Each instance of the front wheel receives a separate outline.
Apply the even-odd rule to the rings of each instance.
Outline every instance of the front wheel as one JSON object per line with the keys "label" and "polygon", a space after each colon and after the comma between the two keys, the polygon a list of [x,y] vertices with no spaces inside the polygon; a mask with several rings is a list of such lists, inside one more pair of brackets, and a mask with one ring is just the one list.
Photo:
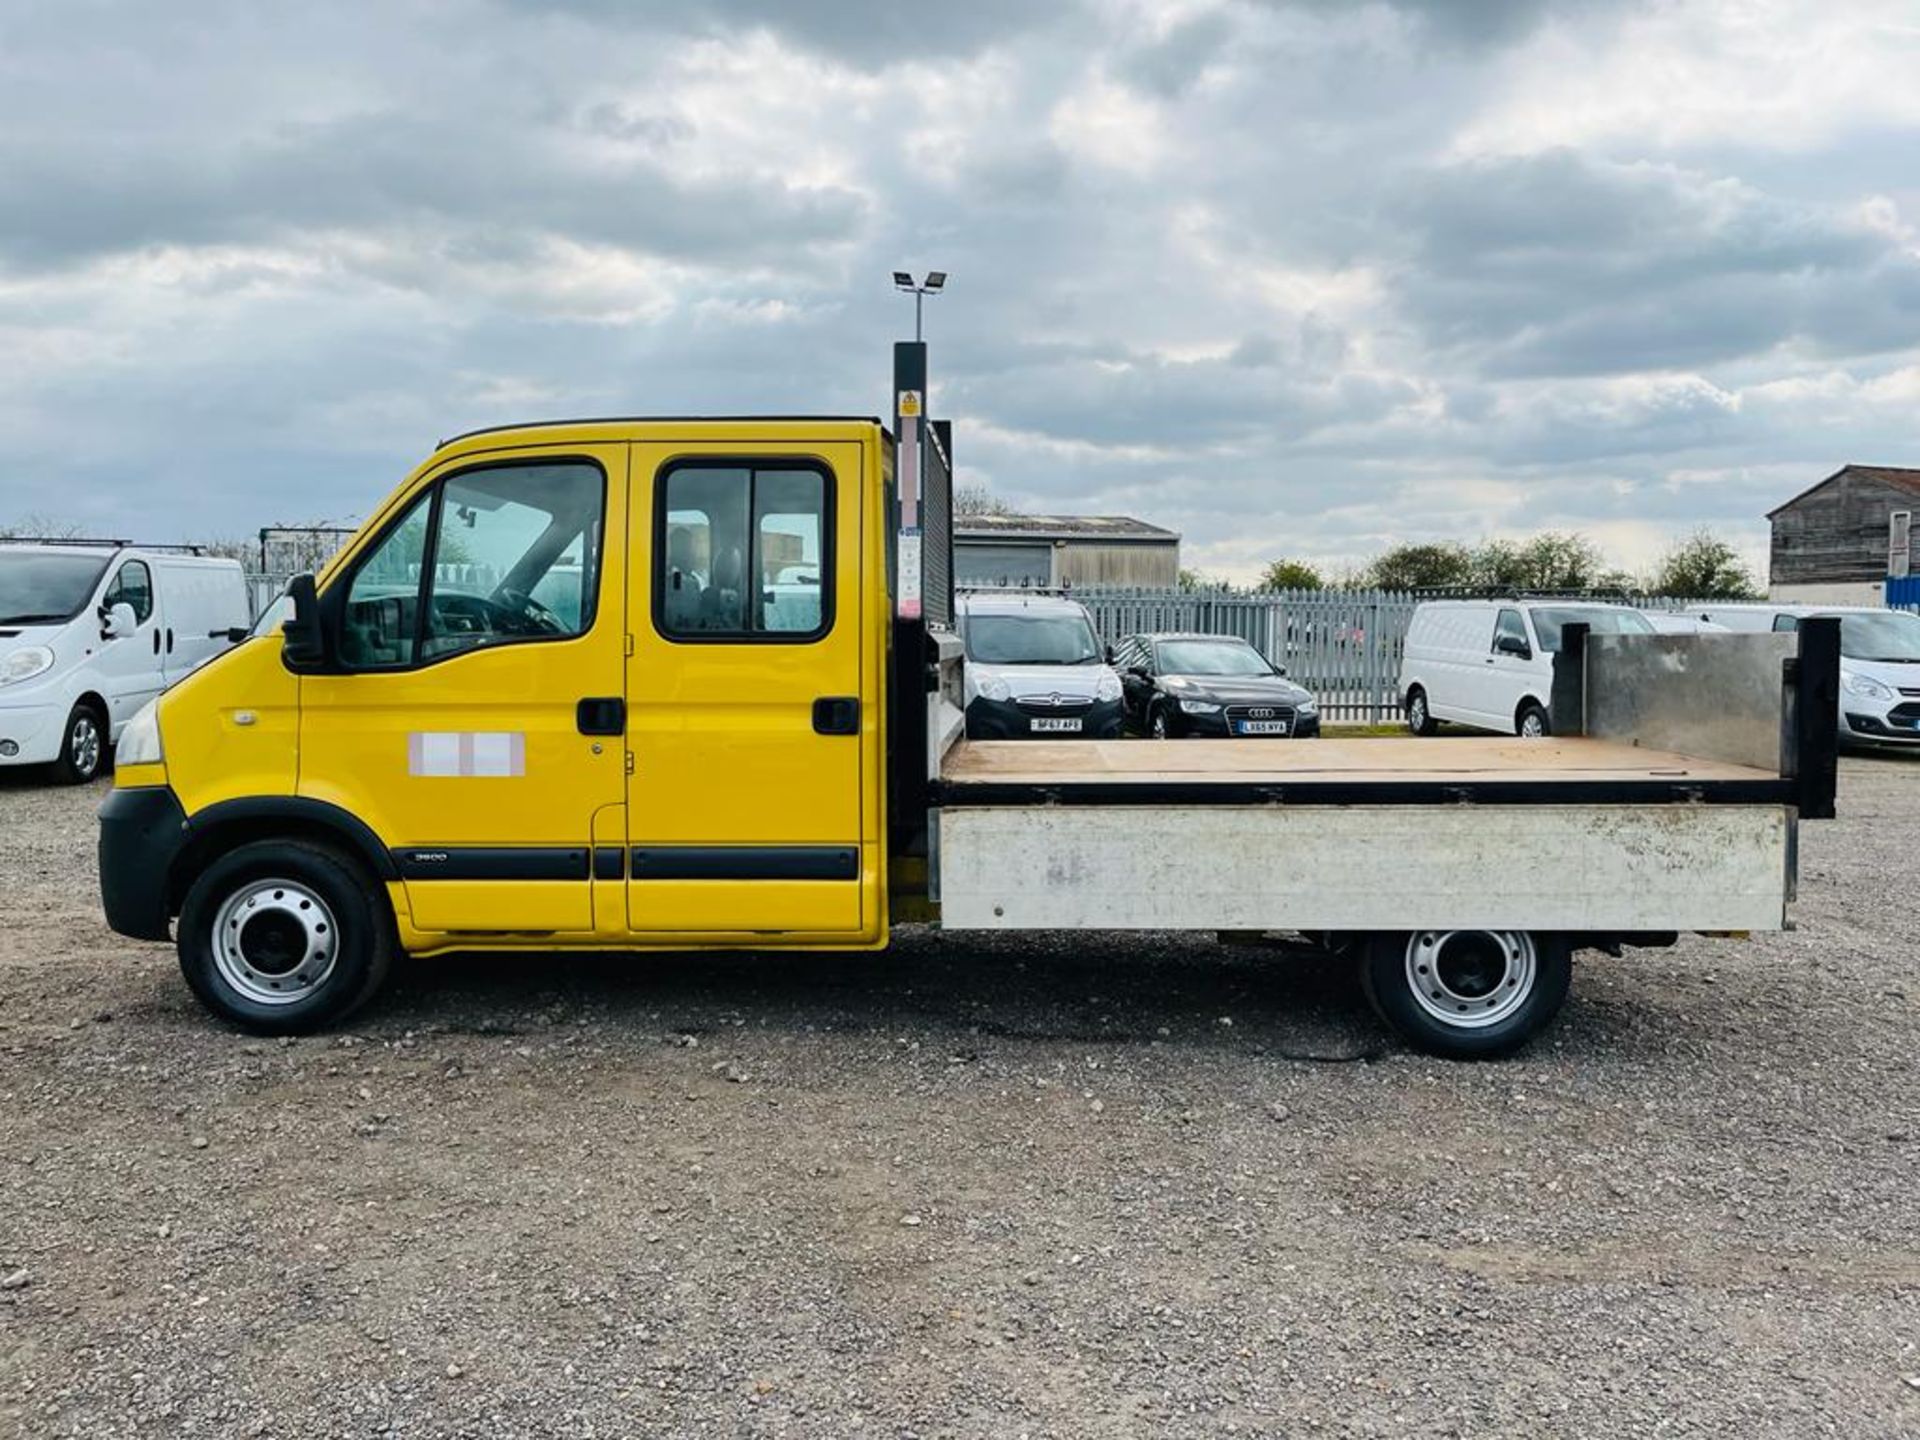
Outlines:
{"label": "front wheel", "polygon": [[215,1013],[250,1030],[270,1034],[307,1033],[339,1022],[371,998],[386,978],[397,943],[387,898],[357,862],[332,847],[305,841],[261,841],[239,847],[213,863],[188,890],[179,920],[177,945],[183,976],[198,998]]}
{"label": "front wheel", "polygon": [[1520,737],[1534,739],[1545,738],[1551,735],[1551,724],[1547,710],[1537,702],[1527,700],[1520,708],[1516,717],[1516,732]]}
{"label": "front wheel", "polygon": [[1168,716],[1164,707],[1155,707],[1152,712],[1149,727],[1150,738],[1157,740],[1165,740],[1171,738]]}
{"label": "front wheel", "polygon": [[1552,1020],[1564,1003],[1571,981],[1571,946],[1565,936],[1512,931],[1436,930],[1372,936],[1362,959],[1362,979],[1368,998],[1383,1019],[1418,1049],[1447,1058],[1475,1059],[1501,1057],[1521,1047]]}
{"label": "front wheel", "polygon": [[90,704],[84,700],[73,707],[66,720],[60,753],[54,765],[54,773],[63,783],[88,784],[99,775],[104,765],[107,743],[107,733],[103,716]]}
{"label": "front wheel", "polygon": [[1437,731],[1437,724],[1431,713],[1426,695],[1422,688],[1415,686],[1408,693],[1406,700],[1406,716],[1410,732],[1417,736],[1431,736]]}

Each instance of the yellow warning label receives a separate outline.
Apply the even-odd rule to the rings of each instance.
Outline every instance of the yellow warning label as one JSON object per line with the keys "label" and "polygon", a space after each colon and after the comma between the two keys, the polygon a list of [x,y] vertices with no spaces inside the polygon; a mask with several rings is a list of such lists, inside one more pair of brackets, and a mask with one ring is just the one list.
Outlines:
{"label": "yellow warning label", "polygon": [[913,390],[898,391],[898,414],[902,417],[918,417],[921,413],[921,393]]}

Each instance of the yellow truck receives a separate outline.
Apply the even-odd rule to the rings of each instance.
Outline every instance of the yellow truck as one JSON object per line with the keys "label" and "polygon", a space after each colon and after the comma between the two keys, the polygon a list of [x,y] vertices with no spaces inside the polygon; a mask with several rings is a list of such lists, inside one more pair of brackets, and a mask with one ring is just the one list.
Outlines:
{"label": "yellow truck", "polygon": [[101,820],[100,877],[108,922],[128,937],[176,940],[184,978],[209,1009],[252,1030],[296,1033],[335,1024],[376,993],[396,956],[478,951],[879,949],[901,917],[966,929],[1166,929],[1322,932],[1352,949],[1381,1014],[1419,1046],[1462,1057],[1505,1052],[1550,1021],[1566,992],[1575,947],[1659,942],[1678,932],[1779,929],[1791,895],[1797,821],[1832,810],[1830,635],[1814,625],[1793,636],[1569,636],[1552,740],[1091,741],[967,742],[959,708],[961,647],[940,620],[951,608],[901,582],[902,514],[891,431],[873,418],[570,421],[482,431],[444,443],[405,480],[319,576],[300,577],[247,641],[182,681],[127,724]]}

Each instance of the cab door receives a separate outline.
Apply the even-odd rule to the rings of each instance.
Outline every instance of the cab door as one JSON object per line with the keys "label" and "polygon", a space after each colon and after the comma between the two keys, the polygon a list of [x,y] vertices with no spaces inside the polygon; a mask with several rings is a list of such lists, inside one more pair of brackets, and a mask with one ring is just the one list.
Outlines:
{"label": "cab door", "polygon": [[138,558],[122,561],[103,592],[98,606],[103,612],[123,603],[133,611],[137,628],[130,634],[99,642],[93,669],[110,710],[110,730],[117,735],[119,727],[166,686],[164,666],[165,620],[158,598],[151,564]]}
{"label": "cab door", "polygon": [[594,922],[591,845],[599,812],[617,812],[625,780],[619,721],[625,627],[622,558],[627,447],[616,444],[511,450],[454,460],[424,476],[330,580],[321,605],[337,649],[332,673],[302,676],[300,704],[299,794],[339,806],[372,828],[394,856],[415,929],[426,931],[546,932],[590,930]]}
{"label": "cab door", "polygon": [[629,866],[628,913],[633,931],[763,941],[782,936],[857,938],[879,924],[878,833],[865,817],[876,812],[878,719],[864,699],[879,692],[864,648],[862,445],[848,442],[804,445],[634,445],[629,607],[635,644],[627,669]]}

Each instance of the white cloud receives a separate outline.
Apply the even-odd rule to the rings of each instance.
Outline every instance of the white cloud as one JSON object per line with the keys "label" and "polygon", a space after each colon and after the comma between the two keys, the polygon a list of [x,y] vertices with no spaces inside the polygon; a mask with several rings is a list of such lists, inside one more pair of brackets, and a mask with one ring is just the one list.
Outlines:
{"label": "white cloud", "polygon": [[920,12],[863,0],[425,0],[289,11],[211,0],[192,27],[128,0],[30,10],[0,49],[0,416],[14,461],[0,476],[0,519],[60,494],[164,539],[311,513],[362,513],[440,434],[556,412],[882,409],[887,344],[910,320],[886,279],[896,265],[949,269],[953,282],[927,310],[937,405],[956,417],[961,468],[1015,500],[1055,509],[1126,510],[1182,529],[1194,564],[1247,577],[1283,553],[1340,566],[1394,541],[1583,527],[1636,565],[1700,523],[1754,545],[1766,509],[1849,458],[1910,463],[1920,379],[1919,27],[1908,4],[1665,0],[1179,0],[991,1]]}

